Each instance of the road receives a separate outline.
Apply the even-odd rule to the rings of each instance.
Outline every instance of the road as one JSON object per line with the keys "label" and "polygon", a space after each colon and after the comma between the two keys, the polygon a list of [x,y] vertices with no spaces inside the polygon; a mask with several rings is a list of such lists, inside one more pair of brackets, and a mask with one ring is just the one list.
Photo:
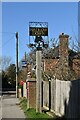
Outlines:
{"label": "road", "polygon": [[3,119],[1,120],[4,120],[4,118],[10,118],[10,119],[11,120],[11,118],[16,118],[14,119],[17,120],[18,117],[19,119],[18,120],[21,118],[23,119],[21,120],[26,120],[25,117],[23,110],[22,111],[19,105],[18,106],[19,100],[20,99],[16,98],[17,97],[13,94],[4,94],[2,97],[2,105],[1,103],[2,107],[2,117]]}

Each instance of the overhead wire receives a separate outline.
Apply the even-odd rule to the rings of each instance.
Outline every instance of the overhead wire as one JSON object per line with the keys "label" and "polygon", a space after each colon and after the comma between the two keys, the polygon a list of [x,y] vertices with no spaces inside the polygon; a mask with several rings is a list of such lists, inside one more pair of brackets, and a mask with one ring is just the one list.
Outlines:
{"label": "overhead wire", "polygon": [[14,34],[16,33],[8,32],[0,32],[0,34]]}
{"label": "overhead wire", "polygon": [[[2,48],[8,44],[13,38],[14,40],[15,35],[14,37],[15,34],[16,33],[8,32],[0,32],[0,33],[4,34],[2,33],[6,34],[4,33],[9,34],[14,34],[13,36],[4,43],[2,44],[1,48]],[[22,41],[23,39],[20,33],[19,34],[19,51],[21,47],[21,49],[25,48],[26,45],[25,44],[24,45]]]}
{"label": "overhead wire", "polygon": [[9,41],[10,41],[15,37],[13,36],[3,44],[2,47],[9,43]]}
{"label": "overhead wire", "polygon": [[[2,46],[0,48],[4,50],[2,50],[2,53],[4,53],[6,49],[6,51],[9,54],[12,51],[10,49],[11,49],[11,45],[13,45],[13,42],[15,42],[14,37],[15,37],[14,35],[11,35],[10,38],[8,38],[8,40],[5,41],[4,43],[2,42]],[[7,48],[5,49],[5,45]],[[6,39],[7,39],[7,38]],[[8,49],[9,48],[9,49]]]}
{"label": "overhead wire", "polygon": [[[8,44],[10,40],[12,40],[14,36],[13,36],[9,39],[3,44],[2,45],[0,48],[1,48],[7,44]],[[11,32],[0,32],[0,34],[14,34],[15,36],[15,33]]]}

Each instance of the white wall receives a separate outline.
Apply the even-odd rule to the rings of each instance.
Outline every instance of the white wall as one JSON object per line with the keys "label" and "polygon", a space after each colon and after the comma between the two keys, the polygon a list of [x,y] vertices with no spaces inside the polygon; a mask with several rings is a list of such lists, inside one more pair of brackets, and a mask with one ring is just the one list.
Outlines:
{"label": "white wall", "polygon": [[24,82],[23,87],[23,97],[26,97],[27,99],[27,91],[26,86],[26,82]]}

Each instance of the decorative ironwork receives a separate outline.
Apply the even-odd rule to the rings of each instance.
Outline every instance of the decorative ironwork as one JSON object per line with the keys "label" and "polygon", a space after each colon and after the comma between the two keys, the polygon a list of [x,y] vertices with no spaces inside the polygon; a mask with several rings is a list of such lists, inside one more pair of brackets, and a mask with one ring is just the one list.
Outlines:
{"label": "decorative ironwork", "polygon": [[29,27],[44,27],[48,28],[48,22],[29,22]]}
{"label": "decorative ironwork", "polygon": [[[43,48],[44,47],[44,48],[47,48],[48,47],[47,40],[45,44],[45,41],[46,39],[45,38],[48,38],[48,22],[29,22],[29,45],[28,46],[29,48],[34,48],[35,47],[40,49],[40,48]],[[34,39],[34,41],[31,38],[33,38]],[[31,42],[31,40],[33,41]],[[47,39],[48,40],[48,39]]]}

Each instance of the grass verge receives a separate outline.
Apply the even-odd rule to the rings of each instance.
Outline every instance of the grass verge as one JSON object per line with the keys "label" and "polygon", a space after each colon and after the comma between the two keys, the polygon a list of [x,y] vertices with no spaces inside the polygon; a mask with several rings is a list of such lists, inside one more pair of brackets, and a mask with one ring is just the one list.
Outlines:
{"label": "grass verge", "polygon": [[31,108],[27,109],[27,102],[26,98],[20,98],[20,106],[23,110],[25,114],[26,118],[30,119],[29,118],[31,119],[32,118],[37,120],[38,119],[51,120],[55,120],[55,118],[52,118],[45,113],[36,113],[36,110],[33,108]]}

